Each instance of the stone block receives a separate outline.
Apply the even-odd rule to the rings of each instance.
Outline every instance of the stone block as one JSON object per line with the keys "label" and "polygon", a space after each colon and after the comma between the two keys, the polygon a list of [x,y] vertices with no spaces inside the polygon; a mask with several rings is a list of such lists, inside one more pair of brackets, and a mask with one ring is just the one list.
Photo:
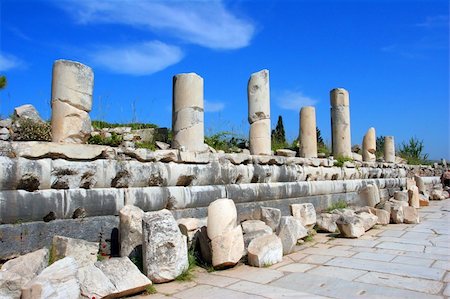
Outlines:
{"label": "stone block", "polygon": [[367,187],[362,190],[361,195],[362,197],[365,201],[367,206],[373,207],[380,202],[380,195],[378,187],[376,184],[368,184]]}
{"label": "stone block", "polygon": [[91,242],[79,239],[75,239],[61,236],[54,236],[51,247],[51,252],[52,262],[62,259],[66,257],[73,257],[76,261],[78,266],[82,267],[87,266],[96,262],[99,249],[99,242]]}
{"label": "stone block", "polygon": [[418,208],[420,207],[420,196],[418,187],[414,185],[413,187],[412,185],[408,191],[408,199],[409,205],[413,207]]}
{"label": "stone block", "polygon": [[86,143],[91,134],[91,121],[88,113],[58,99],[52,99],[52,118],[51,122],[52,126],[52,142],[65,143]]}
{"label": "stone block", "polygon": [[334,233],[338,230],[336,223],[337,219],[340,217],[338,214],[324,213],[320,213],[317,217],[316,224],[319,231],[330,232],[330,233]]}
{"label": "stone block", "polygon": [[270,234],[253,239],[250,243],[248,247],[248,261],[250,265],[257,267],[264,267],[272,265],[282,261],[283,253],[283,248],[282,243],[280,238],[273,234]]}
{"label": "stone block", "polygon": [[241,223],[242,229],[244,234],[246,234],[257,231],[265,231],[270,234],[272,233],[272,229],[263,222],[264,221],[258,220],[247,220]]}
{"label": "stone block", "polygon": [[394,194],[394,198],[395,200],[409,202],[409,196],[408,191],[395,191]]}
{"label": "stone block", "polygon": [[223,198],[222,199],[218,199],[211,203],[208,207],[208,211],[207,230],[209,239],[213,240],[216,236],[222,235],[234,229],[236,225],[237,221],[237,213],[235,205],[232,199]]}
{"label": "stone block", "polygon": [[292,216],[282,216],[281,219],[279,228],[278,232],[278,236],[281,240],[283,247],[283,254],[285,255],[291,253],[297,243],[298,239],[304,238],[308,235],[307,230],[301,223],[300,220]]}
{"label": "stone block", "polygon": [[273,230],[271,231],[276,231],[278,228],[280,223],[281,217],[281,210],[279,209],[268,207],[261,207],[261,220]]}
{"label": "stone block", "polygon": [[403,207],[404,221],[404,223],[411,224],[415,224],[420,223],[419,213],[418,212],[416,208],[411,206],[407,206],[409,207]]}
{"label": "stone block", "polygon": [[130,254],[142,256],[142,252],[138,253],[138,247],[142,245],[142,241],[143,237],[142,232],[142,219],[144,212],[140,208],[130,205],[126,205],[120,210],[119,215],[120,222],[119,225],[120,254],[120,256],[129,258]]}
{"label": "stone block", "polygon": [[310,203],[303,203],[301,204],[293,204],[290,206],[292,215],[297,219],[299,219],[302,225],[308,227],[313,227],[316,223],[316,214],[314,206]]}
{"label": "stone block", "polygon": [[234,228],[214,237],[211,241],[212,257],[212,263],[213,267],[217,269],[221,269],[233,266],[237,264],[244,254],[244,243],[242,230],[241,226],[235,226]]}
{"label": "stone block", "polygon": [[364,223],[362,219],[360,217],[354,216],[340,216],[340,217],[336,222],[337,225],[342,237],[349,238],[357,238],[361,236],[365,233]]}
{"label": "stone block", "polygon": [[188,268],[187,243],[186,237],[182,235],[175,220],[170,212],[171,211],[165,210],[145,213],[142,220],[143,230],[143,264],[144,272],[151,281],[157,283],[161,283],[173,280]]}

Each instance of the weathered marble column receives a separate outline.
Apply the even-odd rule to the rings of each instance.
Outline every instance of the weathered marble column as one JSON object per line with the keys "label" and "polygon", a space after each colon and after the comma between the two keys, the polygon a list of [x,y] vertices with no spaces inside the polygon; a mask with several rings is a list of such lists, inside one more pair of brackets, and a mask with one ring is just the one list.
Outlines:
{"label": "weathered marble column", "polygon": [[385,136],[384,143],[384,158],[385,162],[390,163],[394,163],[395,161],[395,149],[394,136]]}
{"label": "weathered marble column", "polygon": [[205,149],[204,140],[204,85],[203,78],[194,73],[177,74],[173,78],[173,96],[172,119],[172,124],[173,136],[172,147],[178,149],[182,147],[189,151],[202,151]]}
{"label": "weathered marble column", "polygon": [[352,158],[351,145],[350,117],[349,104],[349,95],[348,91],[342,88],[336,88],[330,91],[331,113],[332,135],[332,153],[335,158],[340,156]]}
{"label": "weathered marble column", "polygon": [[371,127],[364,136],[362,144],[362,153],[363,161],[368,162],[375,162],[376,160],[376,154],[375,156],[376,148],[376,135],[375,128]]}
{"label": "weathered marble column", "polygon": [[271,155],[271,135],[270,112],[270,99],[269,76],[269,70],[262,70],[252,74],[248,83],[248,105],[249,109],[248,114],[248,120],[250,124],[250,153],[256,155]]}
{"label": "weathered marble column", "polygon": [[94,74],[91,68],[78,62],[63,60],[56,60],[53,66],[52,91],[51,97],[52,101],[52,106],[51,129],[53,142],[70,143],[86,143],[90,135],[91,129],[91,121],[88,113],[91,112]]}
{"label": "weathered marble column", "polygon": [[315,108],[311,106],[301,107],[300,114],[300,147],[299,151],[300,157],[311,158],[317,158],[317,140],[316,121]]}

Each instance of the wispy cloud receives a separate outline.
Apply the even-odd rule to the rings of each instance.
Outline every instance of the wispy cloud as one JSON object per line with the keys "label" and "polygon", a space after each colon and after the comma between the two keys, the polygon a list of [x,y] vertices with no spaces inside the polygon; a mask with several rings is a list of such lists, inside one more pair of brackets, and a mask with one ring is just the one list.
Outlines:
{"label": "wispy cloud", "polygon": [[449,25],[449,16],[447,15],[438,15],[436,16],[429,16],[422,22],[415,25],[418,27],[430,28],[443,27],[448,27]]}
{"label": "wispy cloud", "polygon": [[9,30],[10,31],[18,37],[26,41],[31,41],[32,39],[20,29],[17,27],[13,27],[13,26],[8,28]]}
{"label": "wispy cloud", "polygon": [[19,68],[20,68],[26,65],[25,64],[23,61],[16,57],[16,56],[4,53],[0,53],[0,71],[8,71],[12,69]]}
{"label": "wispy cloud", "polygon": [[285,90],[277,96],[275,98],[278,104],[282,109],[298,111],[304,106],[311,106],[315,105],[318,101],[312,98],[305,96],[301,91],[291,90]]}
{"label": "wispy cloud", "polygon": [[225,107],[225,103],[221,102],[214,102],[205,100],[204,102],[205,112],[217,112],[222,111]]}
{"label": "wispy cloud", "polygon": [[62,0],[54,2],[73,15],[76,21],[83,24],[96,23],[107,23],[129,25],[140,29],[173,36],[187,42],[214,49],[236,49],[248,46],[255,31],[254,25],[248,20],[239,17],[230,12],[220,0],[210,1],[166,1],[144,0],[137,1],[133,0],[114,1],[106,0]]}
{"label": "wispy cloud", "polygon": [[94,52],[91,56],[93,63],[117,73],[135,75],[148,75],[162,70],[170,66],[179,62],[183,58],[183,53],[178,47],[166,44],[159,41],[152,41],[118,47],[105,46]]}

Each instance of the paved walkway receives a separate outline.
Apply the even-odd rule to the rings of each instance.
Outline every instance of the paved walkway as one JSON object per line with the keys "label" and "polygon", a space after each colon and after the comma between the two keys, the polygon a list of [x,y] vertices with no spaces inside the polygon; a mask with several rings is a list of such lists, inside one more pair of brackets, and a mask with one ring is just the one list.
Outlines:
{"label": "paved walkway", "polygon": [[174,282],[166,284],[155,285],[158,293],[153,295],[135,297],[140,299],[175,298],[197,298],[208,299],[230,298],[234,299],[253,298],[354,298],[362,297],[377,298],[444,298],[450,294],[450,200],[430,202],[430,206],[420,209],[422,223],[414,225],[409,224],[391,224],[387,226],[377,226],[358,239],[329,238],[326,234],[317,234],[313,241],[298,247],[295,253],[285,256],[283,262],[266,268],[257,268],[243,265],[227,270],[208,273],[203,269],[197,269],[195,279],[190,282]]}

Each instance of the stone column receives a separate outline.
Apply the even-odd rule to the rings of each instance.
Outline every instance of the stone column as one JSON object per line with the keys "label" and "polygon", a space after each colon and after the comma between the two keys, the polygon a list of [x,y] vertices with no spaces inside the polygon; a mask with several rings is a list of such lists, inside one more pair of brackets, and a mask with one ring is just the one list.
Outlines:
{"label": "stone column", "polygon": [[348,91],[342,88],[337,88],[330,91],[331,113],[332,135],[332,152],[335,159],[340,156],[352,158],[351,145],[350,117],[349,104],[349,95]]}
{"label": "stone column", "polygon": [[177,74],[173,78],[173,96],[172,119],[172,126],[173,136],[172,147],[178,149],[182,147],[189,151],[201,151],[205,150],[204,137],[204,82],[202,77],[194,73]]}
{"label": "stone column", "polygon": [[262,70],[252,74],[248,83],[248,105],[249,109],[248,114],[248,120],[250,124],[250,153],[254,155],[271,155],[271,135],[270,112],[270,99],[269,76],[269,70]]}
{"label": "stone column", "polygon": [[363,161],[368,162],[375,162],[376,160],[376,154],[375,156],[376,148],[376,135],[375,128],[371,127],[364,136],[362,144],[362,153]]}
{"label": "stone column", "polygon": [[63,60],[56,60],[53,65],[52,92],[51,96],[52,102],[52,112],[51,123],[52,141],[63,143],[86,143],[91,134],[91,121],[88,113],[91,111],[92,105],[93,82],[94,76],[93,72],[91,68],[78,62]]}
{"label": "stone column", "polygon": [[385,162],[390,163],[394,163],[395,161],[395,151],[394,136],[385,136],[384,143],[384,158]]}
{"label": "stone column", "polygon": [[300,147],[299,151],[300,157],[309,158],[317,158],[317,140],[316,121],[315,108],[311,106],[302,107],[300,111]]}

